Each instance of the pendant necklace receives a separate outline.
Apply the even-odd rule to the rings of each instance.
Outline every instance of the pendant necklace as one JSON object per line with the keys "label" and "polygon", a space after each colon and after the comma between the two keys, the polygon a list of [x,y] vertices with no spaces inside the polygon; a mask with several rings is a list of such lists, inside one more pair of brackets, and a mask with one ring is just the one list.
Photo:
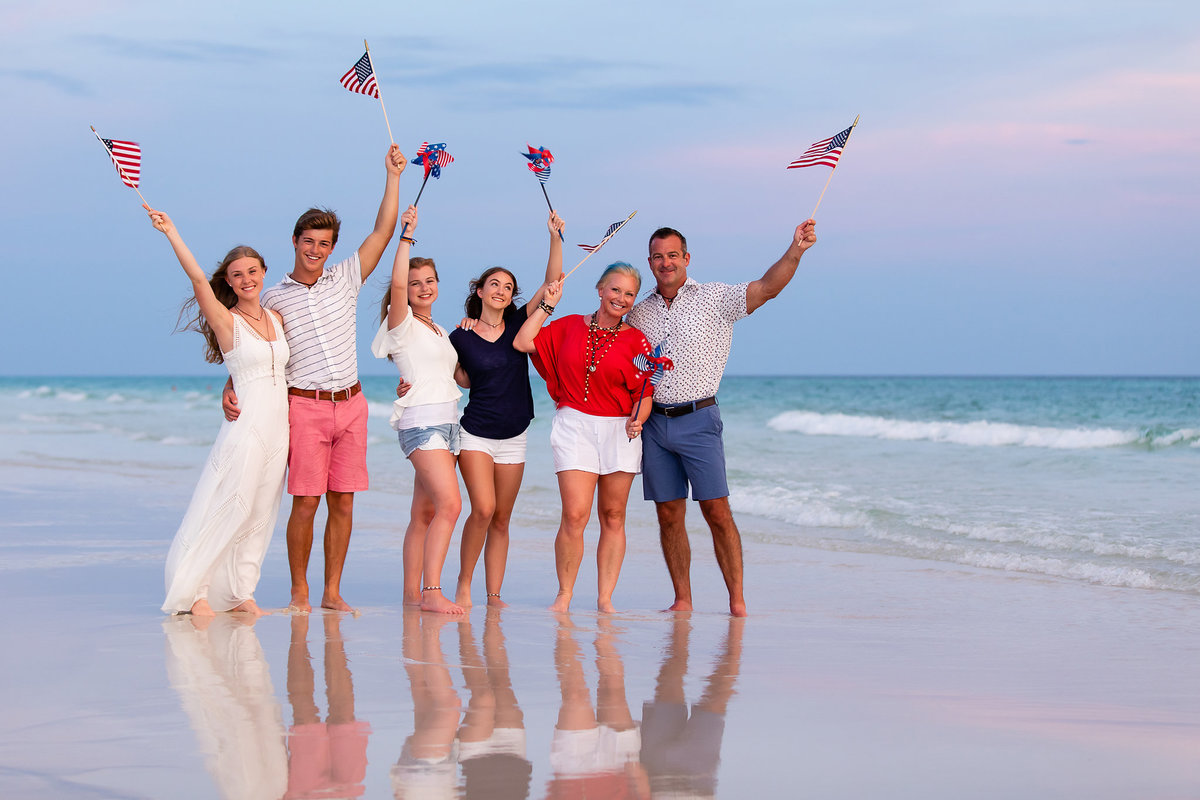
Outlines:
{"label": "pendant necklace", "polygon": [[596,372],[598,363],[611,348],[617,338],[618,331],[622,323],[622,319],[618,318],[616,324],[611,327],[602,327],[597,324],[597,314],[593,313],[589,321],[587,342],[588,360],[585,371],[584,394],[584,402],[588,399],[590,379],[592,373]]}

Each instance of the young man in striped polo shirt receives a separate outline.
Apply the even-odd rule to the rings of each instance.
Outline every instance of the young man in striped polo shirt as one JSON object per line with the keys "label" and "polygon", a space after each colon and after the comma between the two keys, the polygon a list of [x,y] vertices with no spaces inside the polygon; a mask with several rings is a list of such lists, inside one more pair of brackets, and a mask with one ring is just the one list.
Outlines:
{"label": "young man in striped polo shirt", "polygon": [[[288,492],[294,497],[286,533],[291,582],[290,610],[311,611],[306,571],[312,547],[314,518],[324,494],[328,513],[324,537],[325,577],[321,607],[342,611],[353,610],[341,596],[340,582],[351,535],[354,493],[369,488],[366,464],[367,406],[357,374],[355,319],[358,292],[380,260],[394,232],[399,209],[398,183],[407,161],[394,143],[384,160],[387,174],[384,194],[372,232],[348,259],[326,267],[326,262],[337,243],[340,221],[332,210],[310,208],[295,224],[292,241],[295,253],[293,272],[262,294],[262,306],[282,314],[290,355],[286,370],[289,399],[290,445],[288,463]],[[227,384],[223,402],[227,419],[236,419],[238,411],[231,384]]]}

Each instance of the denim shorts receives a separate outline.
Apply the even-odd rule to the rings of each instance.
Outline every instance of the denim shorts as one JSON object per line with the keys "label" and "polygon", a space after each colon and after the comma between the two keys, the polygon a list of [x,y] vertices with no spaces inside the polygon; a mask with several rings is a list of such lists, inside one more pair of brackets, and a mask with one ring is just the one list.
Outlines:
{"label": "denim shorts", "polygon": [[460,426],[457,422],[424,427],[402,428],[397,432],[400,445],[407,458],[416,450],[434,450],[438,449],[447,450],[456,455],[459,453]]}

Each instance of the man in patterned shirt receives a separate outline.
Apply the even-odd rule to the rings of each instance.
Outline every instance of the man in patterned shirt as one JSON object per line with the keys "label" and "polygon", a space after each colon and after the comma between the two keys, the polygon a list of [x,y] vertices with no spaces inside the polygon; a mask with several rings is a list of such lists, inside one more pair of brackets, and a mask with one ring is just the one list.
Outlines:
{"label": "man in patterned shirt", "polygon": [[[321,607],[342,611],[353,610],[340,594],[340,581],[351,535],[354,493],[369,488],[366,463],[367,405],[357,374],[355,321],[358,293],[381,258],[395,230],[399,208],[398,182],[407,162],[397,145],[392,144],[385,158],[386,185],[373,230],[350,257],[334,265],[325,264],[337,242],[341,222],[332,210],[311,208],[296,221],[292,240],[295,254],[293,271],[261,295],[262,306],[281,313],[290,354],[286,368],[290,432],[287,487],[294,500],[285,532],[292,587],[289,609],[306,612],[311,610],[306,572],[312,547],[314,518],[324,495],[328,514],[324,537],[325,579]],[[231,382],[227,384],[222,403],[227,419],[234,420],[239,413]]]}
{"label": "man in patterned shirt", "polygon": [[648,262],[658,286],[632,309],[626,321],[641,330],[653,345],[661,345],[674,364],[655,389],[653,411],[643,430],[643,485],[645,498],[656,503],[662,549],[676,595],[670,611],[692,610],[690,575],[691,550],[685,525],[688,486],[711,530],[716,557],[728,589],[732,615],[745,616],[741,537],[730,510],[720,414],[715,397],[730,353],[733,324],[778,295],[791,280],[804,253],[816,242],[815,223],[811,218],[796,228],[792,242],[783,256],[758,280],[743,284],[699,283],[686,275],[690,260],[684,236],[673,228],[660,228],[650,237]]}

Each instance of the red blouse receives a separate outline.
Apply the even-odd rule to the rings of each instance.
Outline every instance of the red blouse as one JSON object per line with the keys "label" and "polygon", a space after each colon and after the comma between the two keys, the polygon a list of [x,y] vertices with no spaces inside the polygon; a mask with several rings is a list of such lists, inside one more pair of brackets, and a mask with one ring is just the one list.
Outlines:
{"label": "red blouse", "polygon": [[536,352],[530,356],[536,369],[546,382],[548,391],[557,407],[567,406],[591,415],[608,417],[629,416],[639,398],[645,397],[648,403],[654,391],[647,381],[651,373],[638,370],[632,360],[639,352],[649,356],[651,348],[645,336],[637,328],[628,327],[618,332],[615,337],[601,333],[597,337],[596,369],[586,381],[587,391],[585,400],[585,378],[590,360],[589,325],[583,315],[570,315],[555,321],[540,330],[534,341]]}

